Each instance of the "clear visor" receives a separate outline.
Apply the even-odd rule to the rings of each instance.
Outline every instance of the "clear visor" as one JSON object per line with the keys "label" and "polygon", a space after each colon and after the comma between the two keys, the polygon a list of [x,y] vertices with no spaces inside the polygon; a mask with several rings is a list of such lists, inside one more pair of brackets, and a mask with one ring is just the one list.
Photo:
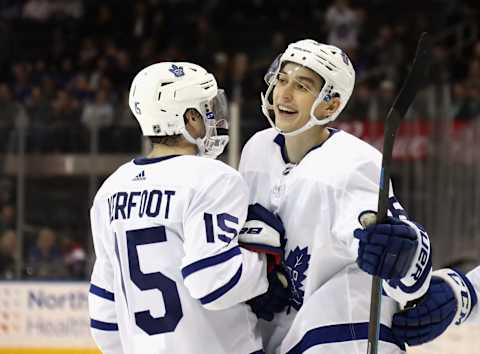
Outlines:
{"label": "clear visor", "polygon": [[226,95],[223,89],[218,89],[217,95],[204,104],[203,107],[205,109],[203,113],[205,125],[205,136],[203,139],[203,150],[202,154],[206,156],[215,158],[222,153],[229,140],[228,133],[229,125],[228,102]]}
{"label": "clear visor", "polygon": [[264,80],[267,85],[270,85],[272,81],[272,79],[274,79],[278,71],[280,63],[281,56],[284,54],[282,53],[278,55],[277,56],[272,63],[264,76]]}
{"label": "clear visor", "polygon": [[[284,135],[296,135],[308,129],[314,125],[323,124],[324,118],[315,116],[316,109],[322,101],[329,101],[332,94],[332,89],[330,85],[326,85],[326,81],[317,73],[308,67],[294,62],[280,60],[282,55],[280,55],[272,63],[264,77],[265,82],[267,83],[268,87],[265,93],[261,95],[262,103],[262,111],[269,121],[271,125]],[[274,106],[273,98],[276,91],[281,88],[283,93],[288,92],[311,95],[314,99],[310,108],[310,120],[300,128],[290,132],[285,132],[278,128],[275,123]],[[278,109],[283,109],[287,112],[292,112],[290,107],[286,106]]]}
{"label": "clear visor", "polygon": [[316,97],[322,91],[325,81],[322,77],[307,67],[296,63],[286,61],[281,64],[280,61],[281,55],[279,55],[272,63],[264,77],[265,82],[269,85],[273,86],[279,83],[286,84],[291,81],[293,81],[295,85],[295,89],[303,90],[310,93]]}
{"label": "clear visor", "polygon": [[207,131],[207,136],[224,135],[228,135],[229,122],[228,105],[228,101],[224,90],[219,88],[216,96],[205,103],[204,107],[205,109],[204,115],[205,119],[205,124]]}

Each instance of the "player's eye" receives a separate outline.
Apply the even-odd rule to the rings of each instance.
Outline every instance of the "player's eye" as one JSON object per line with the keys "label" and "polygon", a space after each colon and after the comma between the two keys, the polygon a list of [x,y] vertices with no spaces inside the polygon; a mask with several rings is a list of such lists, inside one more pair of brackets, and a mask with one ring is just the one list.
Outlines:
{"label": "player's eye", "polygon": [[296,82],[295,88],[300,91],[304,92],[308,92],[309,90],[309,88],[305,85],[299,82]]}
{"label": "player's eye", "polygon": [[285,75],[279,74],[277,76],[277,81],[279,84],[283,84],[282,85],[287,83],[287,79],[286,79]]}

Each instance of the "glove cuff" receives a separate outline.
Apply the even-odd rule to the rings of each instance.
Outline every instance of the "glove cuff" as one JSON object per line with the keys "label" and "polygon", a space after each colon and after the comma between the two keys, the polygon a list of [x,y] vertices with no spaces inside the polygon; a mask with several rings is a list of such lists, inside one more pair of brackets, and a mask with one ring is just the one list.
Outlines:
{"label": "glove cuff", "polygon": [[[400,280],[404,286],[411,287],[418,283],[421,279],[425,277],[425,272],[430,272],[429,266],[429,262],[431,250],[429,238],[426,232],[422,231],[416,224],[408,220],[400,220],[404,223],[411,227],[415,232],[417,236],[418,246],[411,265],[405,277]],[[426,290],[422,293],[426,292]]]}
{"label": "glove cuff", "polygon": [[409,301],[413,301],[424,295],[427,291],[429,286],[432,273],[432,259],[430,242],[427,233],[421,229],[414,223],[408,220],[401,220],[401,222],[406,224],[415,230],[416,234],[417,234],[418,246],[411,265],[406,276],[401,279],[390,280],[383,283],[383,288],[387,295],[393,298],[403,306]]}
{"label": "glove cuff", "polygon": [[457,310],[453,322],[457,325],[459,325],[467,320],[473,308],[477,301],[477,297],[472,285],[466,276],[462,272],[447,268],[435,271],[431,275],[439,277],[443,280],[451,287],[455,296],[457,303]]}

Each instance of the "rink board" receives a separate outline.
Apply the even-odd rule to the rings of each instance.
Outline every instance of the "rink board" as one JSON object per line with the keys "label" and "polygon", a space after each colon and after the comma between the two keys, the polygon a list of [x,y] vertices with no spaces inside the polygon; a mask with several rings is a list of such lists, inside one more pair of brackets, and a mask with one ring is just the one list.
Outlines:
{"label": "rink board", "polygon": [[[89,284],[85,282],[6,282],[0,281],[0,354],[100,354],[90,335],[88,311],[88,290]],[[470,326],[464,325],[460,327],[454,327],[436,340],[420,347],[408,348],[408,354],[480,354],[480,326]]]}
{"label": "rink board", "polygon": [[99,353],[90,334],[88,307],[88,292],[89,284],[85,282],[32,282],[0,281],[0,353],[14,354],[19,353],[56,353],[60,354],[67,353]]}

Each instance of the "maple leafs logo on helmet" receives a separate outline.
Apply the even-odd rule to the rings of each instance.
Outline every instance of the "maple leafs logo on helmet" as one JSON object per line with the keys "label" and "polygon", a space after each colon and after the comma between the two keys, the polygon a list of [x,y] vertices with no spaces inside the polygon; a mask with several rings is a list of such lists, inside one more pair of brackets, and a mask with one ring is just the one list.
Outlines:
{"label": "maple leafs logo on helmet", "polygon": [[171,68],[168,70],[172,73],[177,77],[180,77],[185,75],[183,68],[183,67],[172,64]]}
{"label": "maple leafs logo on helmet", "polygon": [[345,64],[348,65],[349,65],[350,62],[348,57],[345,52],[341,51],[341,53],[340,53]]}
{"label": "maple leafs logo on helmet", "polygon": [[[129,106],[140,126],[144,136],[163,136],[182,135],[188,142],[197,145],[199,154],[208,157],[215,157],[222,153],[228,141],[228,127],[227,102],[223,90],[219,89],[214,76],[198,65],[186,62],[163,62],[150,65],[139,72],[135,77],[131,86],[129,98]],[[186,111],[191,109],[196,111],[202,116],[205,127],[206,133],[203,137],[193,138],[186,128],[184,118]]]}

